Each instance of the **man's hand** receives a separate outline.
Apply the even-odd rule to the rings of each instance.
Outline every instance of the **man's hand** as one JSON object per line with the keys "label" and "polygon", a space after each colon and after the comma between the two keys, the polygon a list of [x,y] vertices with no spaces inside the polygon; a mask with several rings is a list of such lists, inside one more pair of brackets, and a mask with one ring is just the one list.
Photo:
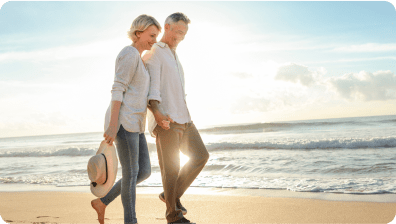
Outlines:
{"label": "man's hand", "polygon": [[154,115],[156,121],[158,125],[160,125],[163,129],[167,130],[170,129],[170,122],[174,123],[174,121],[170,118],[171,117],[164,112],[163,112],[162,108],[157,100],[150,100],[150,102],[148,106],[148,108]]}
{"label": "man's hand", "polygon": [[163,129],[167,130],[170,129],[170,122],[174,122],[170,117],[169,115],[166,115],[161,112],[162,111],[157,110],[154,114],[155,119],[158,125],[160,125]]}

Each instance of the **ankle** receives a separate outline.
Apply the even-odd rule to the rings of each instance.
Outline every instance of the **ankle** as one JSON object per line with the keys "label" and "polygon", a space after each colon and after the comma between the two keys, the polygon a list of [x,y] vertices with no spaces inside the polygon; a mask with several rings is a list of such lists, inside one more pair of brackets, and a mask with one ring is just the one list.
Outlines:
{"label": "ankle", "polygon": [[98,205],[102,207],[106,207],[106,203],[105,205],[100,198],[98,198],[93,201]]}

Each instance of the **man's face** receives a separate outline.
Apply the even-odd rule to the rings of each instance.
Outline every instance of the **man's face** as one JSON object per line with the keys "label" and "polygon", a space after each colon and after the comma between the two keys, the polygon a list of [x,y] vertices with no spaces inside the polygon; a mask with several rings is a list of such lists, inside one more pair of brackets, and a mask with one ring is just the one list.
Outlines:
{"label": "man's face", "polygon": [[169,39],[172,45],[175,47],[182,41],[187,33],[188,29],[188,25],[186,23],[181,20],[176,23],[170,24],[172,25],[167,24],[169,27],[168,34],[169,32]]}

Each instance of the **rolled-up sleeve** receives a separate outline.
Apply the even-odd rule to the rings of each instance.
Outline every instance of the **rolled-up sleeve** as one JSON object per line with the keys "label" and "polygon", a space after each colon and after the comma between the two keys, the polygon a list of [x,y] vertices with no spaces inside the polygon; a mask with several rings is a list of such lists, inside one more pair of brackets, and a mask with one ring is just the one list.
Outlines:
{"label": "rolled-up sleeve", "polygon": [[150,77],[150,85],[149,89],[148,102],[151,100],[156,100],[161,103],[161,95],[160,91],[161,81],[161,63],[156,52],[156,51],[152,52],[148,53],[150,54],[145,55],[144,60],[146,64]]}
{"label": "rolled-up sleeve", "polygon": [[119,54],[116,61],[114,83],[112,87],[111,93],[112,93],[111,97],[111,101],[118,101],[122,102],[124,93],[127,89],[137,69],[138,61],[140,56],[136,51],[128,49],[123,49]]}

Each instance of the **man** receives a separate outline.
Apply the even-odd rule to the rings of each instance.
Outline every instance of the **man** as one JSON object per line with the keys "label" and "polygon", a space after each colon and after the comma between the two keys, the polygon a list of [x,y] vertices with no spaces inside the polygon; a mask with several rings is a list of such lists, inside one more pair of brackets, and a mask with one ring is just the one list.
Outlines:
{"label": "man", "polygon": [[[176,53],[176,49],[178,45],[184,38],[188,30],[188,25],[191,21],[182,13],[175,13],[166,18],[165,24],[165,31],[161,41],[155,44],[152,48],[143,58],[147,66],[150,75],[149,106],[148,121],[150,134],[156,138],[156,144],[161,172],[164,192],[160,194],[160,199],[166,203],[166,218],[168,223],[192,223],[183,216],[187,211],[180,202],[180,198],[202,170],[209,158],[209,155],[203,142],[196,128],[191,119],[185,100],[184,75],[183,69]],[[190,158],[188,162],[180,170],[180,165],[179,150]]]}

